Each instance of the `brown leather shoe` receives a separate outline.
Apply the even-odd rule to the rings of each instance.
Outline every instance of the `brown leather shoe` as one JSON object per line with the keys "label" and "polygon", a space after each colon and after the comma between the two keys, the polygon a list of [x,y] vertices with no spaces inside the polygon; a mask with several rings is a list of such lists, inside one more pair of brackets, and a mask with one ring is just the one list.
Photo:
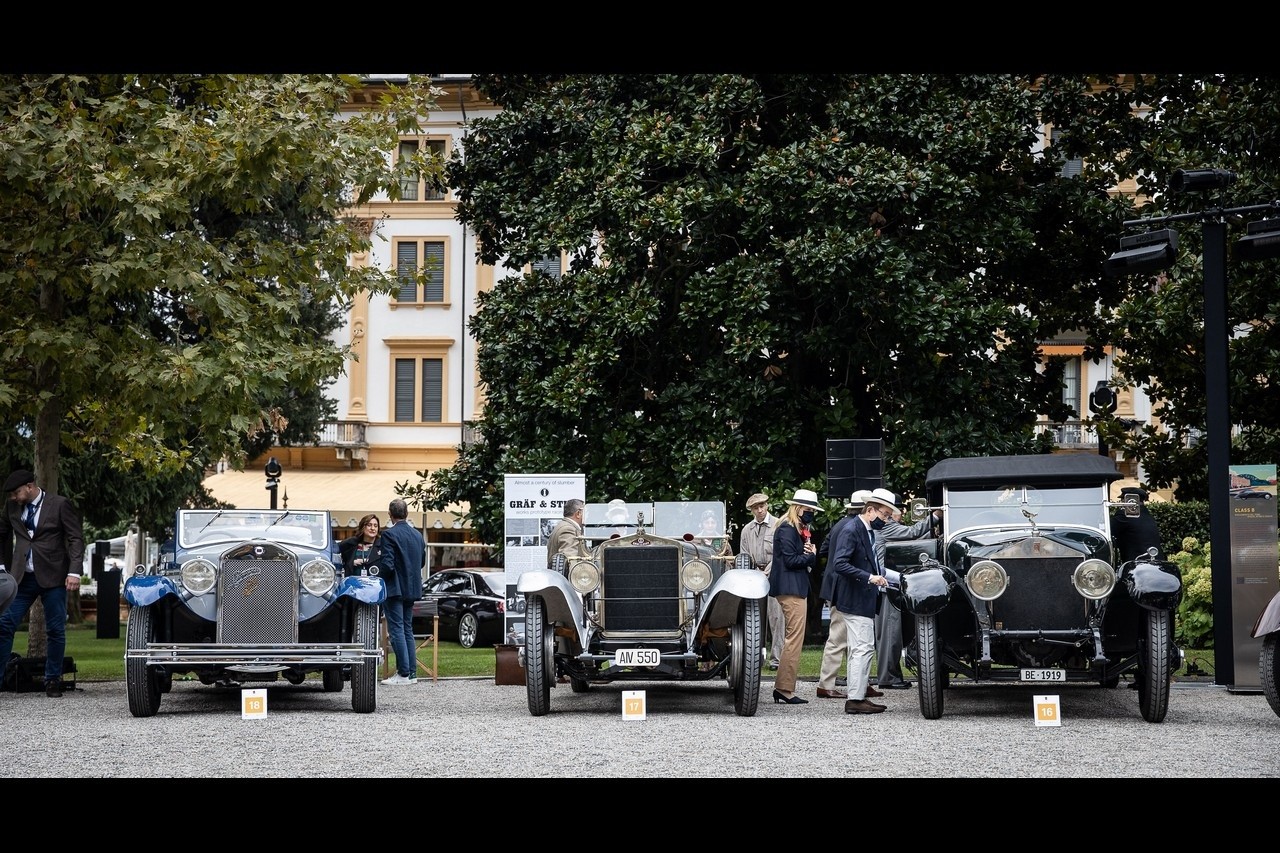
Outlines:
{"label": "brown leather shoe", "polygon": [[844,709],[846,714],[871,714],[880,713],[886,710],[885,706],[863,700],[846,700]]}
{"label": "brown leather shoe", "polygon": [[868,685],[864,698],[878,698],[884,695],[881,691],[870,685]]}
{"label": "brown leather shoe", "polygon": [[847,699],[847,692],[836,690],[828,690],[820,687],[816,689],[816,696],[820,698],[830,698]]}

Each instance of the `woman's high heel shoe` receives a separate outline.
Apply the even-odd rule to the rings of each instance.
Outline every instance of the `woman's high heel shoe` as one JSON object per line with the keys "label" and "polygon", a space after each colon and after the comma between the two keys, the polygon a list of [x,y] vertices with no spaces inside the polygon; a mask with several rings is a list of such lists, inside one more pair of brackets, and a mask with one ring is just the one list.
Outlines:
{"label": "woman's high heel shoe", "polygon": [[807,704],[807,700],[795,695],[789,698],[785,696],[778,690],[773,690],[773,699],[776,704]]}

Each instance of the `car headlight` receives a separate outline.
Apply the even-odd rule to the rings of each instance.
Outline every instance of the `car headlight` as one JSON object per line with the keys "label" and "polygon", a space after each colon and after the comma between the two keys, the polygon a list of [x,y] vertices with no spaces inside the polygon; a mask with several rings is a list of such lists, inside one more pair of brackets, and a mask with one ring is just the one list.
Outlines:
{"label": "car headlight", "polygon": [[217,578],[217,571],[215,565],[205,558],[197,558],[186,562],[181,566],[180,573],[182,585],[191,595],[202,595],[210,591],[215,586]]}
{"label": "car headlight", "polygon": [[600,574],[598,566],[594,562],[583,560],[575,562],[568,574],[568,578],[571,584],[578,593],[585,595],[595,590],[600,585]]}
{"label": "car headlight", "polygon": [[685,588],[695,593],[701,592],[711,585],[712,573],[710,566],[701,560],[692,560],[684,564],[681,570],[681,581]]}
{"label": "car headlight", "polygon": [[323,559],[315,559],[302,566],[300,573],[301,585],[308,593],[318,596],[322,596],[328,593],[336,583],[337,573],[336,567],[328,561]]}
{"label": "car headlight", "polygon": [[1087,599],[1101,599],[1107,597],[1114,588],[1116,577],[1115,572],[1111,565],[1101,559],[1088,559],[1078,565],[1073,574],[1072,582],[1078,592]]}
{"label": "car headlight", "polygon": [[965,583],[969,590],[976,598],[986,601],[994,600],[1003,594],[1008,587],[1009,581],[1007,573],[999,563],[989,560],[983,560],[976,563],[970,568],[965,576]]}

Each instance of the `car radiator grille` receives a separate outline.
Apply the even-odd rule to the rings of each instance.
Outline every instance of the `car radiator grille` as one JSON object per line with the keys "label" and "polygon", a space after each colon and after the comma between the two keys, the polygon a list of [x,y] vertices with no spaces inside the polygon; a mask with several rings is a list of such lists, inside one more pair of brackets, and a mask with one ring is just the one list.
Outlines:
{"label": "car radiator grille", "polygon": [[296,562],[288,552],[266,547],[261,554],[233,554],[223,561],[218,581],[219,611],[216,641],[229,644],[257,644],[296,643],[298,639],[298,575]]}
{"label": "car radiator grille", "polygon": [[678,547],[657,545],[644,547],[603,548],[601,556],[604,629],[610,634],[631,632],[676,631],[680,628],[682,599],[679,578],[681,555]]}
{"label": "car radiator grille", "polygon": [[1075,589],[1072,583],[1072,574],[1082,558],[1068,558],[1002,559],[998,560],[1009,575],[1009,589],[992,603],[992,616],[998,630],[1062,630],[1079,629],[1087,626],[1088,602]]}

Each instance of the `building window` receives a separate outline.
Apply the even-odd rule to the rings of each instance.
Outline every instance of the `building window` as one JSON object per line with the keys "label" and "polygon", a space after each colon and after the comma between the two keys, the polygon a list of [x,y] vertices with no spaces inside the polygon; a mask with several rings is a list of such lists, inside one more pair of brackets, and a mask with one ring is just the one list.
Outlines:
{"label": "building window", "polygon": [[455,343],[451,338],[388,338],[384,340],[390,351],[391,360],[389,365],[393,381],[391,407],[394,423],[442,424],[447,406],[445,379],[448,374],[448,355]]}
{"label": "building window", "polygon": [[[400,200],[407,202],[445,200],[447,189],[430,175],[423,175],[416,180],[408,178],[402,179],[400,187],[401,193]],[[447,157],[448,147],[446,138],[413,137],[401,139],[397,153],[398,161],[416,156],[420,150],[429,156],[443,161]]]}
{"label": "building window", "polygon": [[401,238],[394,241],[395,272],[399,283],[399,288],[392,303],[392,308],[397,304],[448,304],[447,279],[447,239],[407,239]]}
{"label": "building window", "polygon": [[1081,376],[1081,357],[1064,359],[1064,371],[1062,400],[1082,417]]}
{"label": "building window", "polygon": [[561,259],[559,254],[544,256],[533,261],[530,266],[532,272],[541,272],[553,278],[560,278],[562,274]]}
{"label": "building window", "polygon": [[[1072,159],[1061,159],[1062,165],[1059,173],[1060,177],[1073,177],[1077,176],[1081,173],[1084,161],[1080,158],[1074,158]],[[1062,135],[1056,127],[1051,130],[1051,145],[1056,147]]]}

